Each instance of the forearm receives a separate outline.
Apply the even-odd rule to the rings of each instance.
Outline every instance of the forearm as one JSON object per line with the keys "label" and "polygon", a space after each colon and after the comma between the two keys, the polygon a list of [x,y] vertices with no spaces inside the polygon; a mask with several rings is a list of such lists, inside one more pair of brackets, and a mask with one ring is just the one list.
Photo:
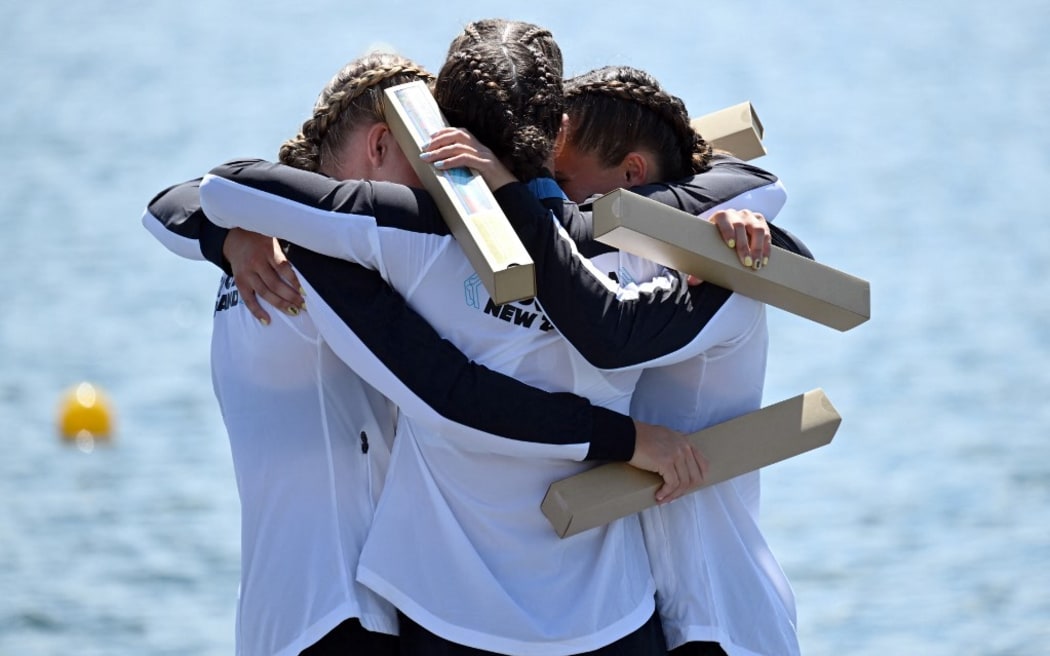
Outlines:
{"label": "forearm", "polygon": [[590,363],[602,369],[617,369],[651,365],[658,360],[665,363],[691,357],[699,334],[729,296],[729,292],[709,285],[697,290],[688,288],[681,276],[672,276],[650,284],[620,286],[581,255],[575,243],[523,184],[504,186],[495,195],[535,262],[538,297],[547,317]]}
{"label": "forearm", "polygon": [[574,459],[629,461],[634,451],[634,424],[629,417],[590,404],[586,399],[567,393],[551,393],[534,388],[475,363],[441,337],[376,274],[348,262],[292,246],[288,254],[309,291],[309,311],[326,341],[359,375],[398,405],[401,411],[418,420],[439,425],[456,424],[458,434],[466,433],[479,440],[511,440],[519,444],[503,446],[514,453]]}
{"label": "forearm", "polygon": [[230,274],[229,264],[223,256],[222,249],[228,231],[211,223],[201,209],[199,190],[201,179],[197,178],[168,188],[158,194],[151,200],[142,216],[143,226],[163,245],[176,255],[193,260],[208,260]]}

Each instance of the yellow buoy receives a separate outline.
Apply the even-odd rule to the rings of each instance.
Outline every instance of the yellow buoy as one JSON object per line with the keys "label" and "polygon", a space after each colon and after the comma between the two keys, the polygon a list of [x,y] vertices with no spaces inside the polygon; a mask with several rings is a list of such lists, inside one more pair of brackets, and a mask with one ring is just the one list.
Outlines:
{"label": "yellow buoy", "polygon": [[58,422],[60,434],[64,440],[78,443],[104,441],[110,438],[113,427],[112,411],[108,400],[101,390],[89,383],[82,382],[64,395],[60,405]]}

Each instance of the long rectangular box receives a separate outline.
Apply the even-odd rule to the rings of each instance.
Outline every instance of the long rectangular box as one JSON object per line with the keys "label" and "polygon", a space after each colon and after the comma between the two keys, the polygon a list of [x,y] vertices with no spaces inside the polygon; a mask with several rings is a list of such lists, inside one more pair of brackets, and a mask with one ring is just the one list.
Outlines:
{"label": "long rectangular box", "polygon": [[[709,470],[703,487],[715,484],[830,443],[841,422],[840,415],[820,388],[694,433],[688,437],[709,461]],[[661,476],[621,463],[609,463],[552,483],[541,505],[541,509],[559,536],[564,538],[646,509],[656,505],[655,494],[662,484]]]}
{"label": "long rectangular box", "polygon": [[691,120],[691,125],[713,148],[727,151],[742,160],[753,160],[767,153],[763,143],[764,129],[750,101],[746,101],[738,104]]}
{"label": "long rectangular box", "polygon": [[593,202],[593,222],[595,239],[604,243],[651,260],[841,331],[848,330],[870,319],[870,287],[869,282],[775,246],[768,266],[756,271],[742,267],[733,249],[727,248],[716,226],[706,220],[620,188]]}
{"label": "long rectangular box", "polygon": [[424,82],[411,82],[386,89],[386,118],[392,132],[424,186],[437,203],[443,217],[495,303],[499,305],[536,296],[534,263],[493,196],[481,175],[471,169],[461,168],[440,171],[419,158],[419,153],[434,131],[448,125],[429,89]]}

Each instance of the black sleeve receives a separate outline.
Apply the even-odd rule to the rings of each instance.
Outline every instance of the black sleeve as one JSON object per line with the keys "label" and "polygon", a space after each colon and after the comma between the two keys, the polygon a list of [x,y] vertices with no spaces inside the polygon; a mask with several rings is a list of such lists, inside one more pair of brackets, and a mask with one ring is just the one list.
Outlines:
{"label": "black sleeve", "polygon": [[[551,393],[532,387],[469,360],[460,350],[443,338],[388,285],[379,274],[358,265],[291,245],[288,250],[291,263],[319,296],[309,302],[313,308],[320,299],[389,372],[434,411],[449,420],[491,434],[515,440],[563,445],[589,443],[587,460],[630,460],[634,451],[634,423],[629,417],[591,404],[586,399],[569,393]],[[382,391],[383,386],[355,367],[359,374]]]}
{"label": "black sleeve", "polygon": [[[635,426],[629,417],[592,404],[585,398],[566,393],[549,393],[493,371],[470,360],[450,342],[441,338],[377,273],[348,262],[324,256],[296,247],[289,247],[289,259],[334,308],[349,330],[422,402],[450,421],[514,440],[559,444],[588,444],[587,459],[628,461],[634,455]],[[200,208],[199,179],[169,187],[151,200],[143,219],[147,228],[173,252],[184,253],[198,240],[201,252],[211,250],[221,260],[221,237],[227,232],[211,223]],[[206,249],[205,241],[211,239],[218,246]],[[346,197],[332,202],[345,207]]]}
{"label": "black sleeve", "polygon": [[[758,167],[727,155],[717,155],[712,161],[712,167],[704,173],[671,183],[654,183],[631,188],[630,191],[695,215],[700,215],[716,206],[766,185],[772,185],[780,181],[776,175]],[[770,216],[766,216],[771,232],[773,245],[808,258],[815,259],[802,240],[785,229],[775,224]]]}
{"label": "black sleeve", "polygon": [[770,221],[768,223],[771,233],[773,245],[797,254],[812,260],[816,259],[808,247],[800,239],[790,232]]}
{"label": "black sleeve", "polygon": [[[199,189],[202,178],[197,178],[180,184],[171,186],[157,194],[148,204],[143,220],[154,235],[167,247],[178,254],[184,254],[180,247],[180,242],[195,241],[202,256],[228,274],[232,274],[229,263],[222,254],[224,242],[229,231],[210,222],[201,209]],[[169,234],[155,230],[151,224],[162,226]]]}
{"label": "black sleeve", "polygon": [[496,198],[534,261],[537,285],[537,297],[546,315],[564,337],[594,366],[605,369],[641,366],[660,358],[688,357],[687,348],[732,294],[728,290],[708,284],[690,287],[681,275],[670,276],[664,284],[647,287],[625,294],[602,273],[592,266],[547,207],[537,199],[525,184],[513,183],[496,190]]}
{"label": "black sleeve", "polygon": [[[566,200],[550,180],[523,184],[509,184],[497,191],[497,198],[536,265],[538,298],[551,323],[595,366],[606,369],[637,366],[662,357],[665,361],[688,356],[688,350],[731,294],[726,290],[707,283],[689,288],[684,276],[668,277],[665,284],[642,287],[630,294],[622,293],[586,260],[616,250],[594,240],[589,202],[578,207]],[[656,183],[635,187],[631,191],[697,216],[739,198],[743,202],[755,202],[755,193],[778,212],[786,197],[776,175],[737,159],[721,155],[714,158],[710,170],[673,183]],[[770,222],[774,245],[811,258],[812,254],[796,236]],[[528,194],[540,194],[542,201],[530,200]]]}

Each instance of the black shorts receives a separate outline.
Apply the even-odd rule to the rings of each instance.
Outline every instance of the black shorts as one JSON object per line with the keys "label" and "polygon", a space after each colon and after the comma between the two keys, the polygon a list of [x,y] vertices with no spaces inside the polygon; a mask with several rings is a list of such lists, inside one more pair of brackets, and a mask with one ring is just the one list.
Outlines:
{"label": "black shorts", "polygon": [[[446,640],[428,631],[399,612],[401,643],[401,656],[492,656],[496,653],[456,644]],[[593,651],[579,654],[578,656],[665,656],[667,652],[665,639],[658,616],[655,614],[637,630],[611,644]]]}
{"label": "black shorts", "polygon": [[299,656],[399,656],[399,640],[396,636],[370,631],[363,627],[357,618],[352,618],[343,622],[315,643],[301,652]]}
{"label": "black shorts", "polygon": [[718,643],[712,642],[688,642],[669,652],[669,656],[728,656]]}

